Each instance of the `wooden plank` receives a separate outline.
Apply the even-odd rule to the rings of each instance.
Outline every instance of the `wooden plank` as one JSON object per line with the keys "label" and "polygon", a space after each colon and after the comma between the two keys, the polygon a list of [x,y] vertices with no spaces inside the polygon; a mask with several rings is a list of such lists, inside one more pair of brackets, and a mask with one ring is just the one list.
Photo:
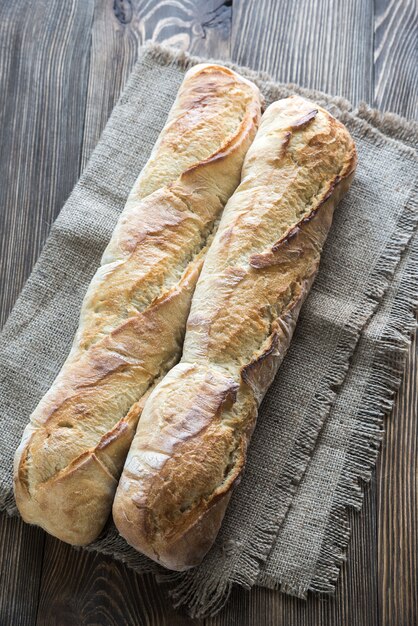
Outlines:
{"label": "wooden plank", "polygon": [[393,414],[386,424],[386,435],[383,448],[379,459],[377,473],[378,495],[377,499],[378,521],[378,553],[380,626],[408,626],[418,623],[418,396],[418,344],[416,339],[411,348],[409,361]]}
{"label": "wooden plank", "polygon": [[2,512],[0,519],[0,624],[6,626],[33,626],[37,610],[43,554],[44,534],[40,529],[27,526],[18,518],[12,518]]}
{"label": "wooden plank", "polygon": [[229,59],[231,20],[231,4],[220,0],[175,0],[135,0],[131,2],[116,0],[113,5],[96,0],[92,30],[92,43],[88,92],[83,143],[82,164],[85,165],[123,88],[137,57],[139,46],[149,40],[167,45],[174,45],[198,55]]}
{"label": "wooden plank", "polygon": [[248,1],[244,0],[234,0],[231,51],[232,59],[236,62],[266,71],[279,81],[289,82],[343,96],[356,103],[360,100],[373,102],[373,65],[371,61],[373,52],[373,0],[353,0],[349,2],[330,0],[282,0],[276,3],[269,0]]}
{"label": "wooden plank", "polygon": [[12,3],[2,3],[0,10],[1,43],[0,68],[0,92],[2,96],[2,139],[0,143],[0,160],[3,166],[0,172],[0,285],[0,325],[4,322],[41,249],[52,222],[78,178],[88,73],[88,62],[93,5],[91,1],[71,0],[64,2],[41,2],[29,3],[24,0],[17,0]]}
{"label": "wooden plank", "polygon": [[[129,23],[130,27],[137,30],[139,42],[154,41],[186,50],[194,54],[200,54],[206,57],[217,56],[224,58],[229,55],[232,2],[220,0],[134,0],[131,4],[128,20],[118,17],[121,22]],[[114,7],[118,5],[127,4],[124,0],[116,0]]]}
{"label": "wooden plank", "polygon": [[[373,479],[371,484],[366,487],[363,507],[360,514],[352,510],[348,512],[348,522],[350,530],[350,540],[347,552],[347,559],[342,568],[340,578],[337,583],[335,601],[335,621],[329,619],[328,624],[341,623],[347,626],[354,624],[361,626],[377,625],[379,621],[377,598],[377,566],[376,509],[376,488]],[[330,598],[328,602],[332,605],[334,601]]]}
{"label": "wooden plank", "polygon": [[375,70],[374,81],[374,105],[383,110],[387,110],[396,112],[407,117],[418,119],[418,61],[417,57],[418,49],[417,40],[418,18],[418,9],[416,0],[375,0],[375,21],[374,25],[375,35],[374,66]]}
{"label": "wooden plank", "polygon": [[362,515],[351,513],[349,520],[352,531],[352,536],[346,561],[343,565],[335,596],[326,596],[320,597],[309,595],[306,601],[273,591],[261,588],[255,588],[248,592],[236,587],[226,608],[217,617],[205,620],[205,626],[228,626],[235,623],[245,626],[260,624],[279,626],[350,626],[378,626],[377,594],[375,570],[376,546],[375,490],[369,490],[366,495]]}
{"label": "wooden plank", "polygon": [[158,586],[153,576],[149,575],[139,576],[121,564],[108,557],[74,549],[53,538],[48,536],[45,545],[44,567],[36,626],[74,626],[80,624],[116,626],[199,626],[203,623],[198,620],[193,620],[172,608],[164,588]]}

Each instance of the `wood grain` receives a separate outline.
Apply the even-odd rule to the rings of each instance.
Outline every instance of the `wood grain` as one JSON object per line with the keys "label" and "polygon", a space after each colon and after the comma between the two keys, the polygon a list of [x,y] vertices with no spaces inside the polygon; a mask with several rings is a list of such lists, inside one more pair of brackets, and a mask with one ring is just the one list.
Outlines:
{"label": "wood grain", "polygon": [[285,2],[234,0],[231,51],[232,58],[239,63],[267,71],[277,80],[284,82],[295,82],[305,87],[317,89],[343,96],[355,103],[361,100],[373,101],[373,65],[371,61],[373,52],[373,0],[302,0]]}
{"label": "wood grain", "polygon": [[80,626],[96,624],[111,626],[192,626],[198,626],[200,622],[192,620],[174,610],[167,598],[165,589],[157,585],[153,576],[149,575],[139,576],[112,559],[72,548],[48,536],[45,543],[44,566],[36,626]]}
{"label": "wood grain", "polygon": [[39,528],[29,527],[17,518],[11,518],[3,513],[0,518],[0,626],[33,626],[38,604],[43,561],[44,533]]}
{"label": "wood grain", "polygon": [[375,35],[374,46],[374,105],[379,108],[396,112],[407,117],[418,119],[418,8],[415,0],[375,0],[375,14],[374,27]]}
{"label": "wood grain", "polygon": [[416,340],[411,348],[409,361],[406,368],[403,381],[391,419],[387,420],[385,442],[378,462],[377,473],[378,489],[376,506],[377,510],[378,532],[377,538],[378,556],[380,626],[410,626],[418,623],[418,393],[418,346]]}
{"label": "wood grain", "polygon": [[[0,323],[4,321],[38,255],[51,224],[90,155],[136,59],[139,45],[148,40],[175,45],[201,55],[229,59],[271,72],[278,80],[289,81],[370,102],[410,116],[416,111],[417,77],[413,37],[417,16],[412,0],[279,0],[69,0],[65,3],[54,0],[16,0],[0,5],[0,121],[2,128],[0,186]],[[378,471],[367,491],[361,515],[351,514],[352,539],[335,598],[311,597],[305,602],[258,587],[249,592],[236,588],[226,609],[213,619],[193,620],[172,608],[165,590],[150,576],[139,576],[109,558],[75,550],[16,519],[0,516],[0,552],[1,564],[0,625],[58,625],[259,626],[409,626],[417,622],[417,424],[417,360],[415,351],[408,365],[402,390],[388,430]]]}
{"label": "wood grain", "polygon": [[349,545],[347,560],[343,565],[335,597],[330,596],[318,597],[310,595],[306,601],[266,589],[256,588],[248,592],[235,588],[229,603],[221,613],[211,620],[205,620],[205,626],[228,626],[233,623],[242,626],[254,626],[258,624],[281,626],[377,626],[379,622],[377,599],[376,517],[374,503],[375,495],[374,490],[367,490],[362,516],[350,513],[349,521],[352,531],[352,540]]}
{"label": "wood grain", "polygon": [[189,0],[173,1],[146,0],[127,2],[115,1],[111,12],[108,5],[100,0],[95,0],[94,18],[92,25],[92,35],[89,80],[87,96],[82,156],[82,165],[85,165],[99,137],[120,94],[138,55],[138,47],[147,41],[152,41],[187,49],[198,55],[228,58],[231,23],[231,8],[219,0],[193,2]]}
{"label": "wood grain", "polygon": [[7,52],[0,55],[0,81],[3,106],[2,138],[0,144],[0,205],[2,209],[0,215],[0,285],[0,326],[4,322],[33,265],[37,258],[53,221],[79,176],[80,154],[82,144],[88,68],[90,33],[93,3],[69,0],[65,2],[21,2],[0,3],[1,49]]}
{"label": "wood grain", "polygon": [[[52,222],[78,178],[87,80],[88,44],[90,36],[91,13],[89,4],[70,0],[66,3],[39,3],[16,2],[0,4],[0,94],[1,99],[0,186],[0,327],[3,325],[41,249]],[[1,582],[0,625],[33,624],[37,606],[42,568],[44,532],[2,515],[0,542]],[[60,24],[58,37],[56,24]]]}

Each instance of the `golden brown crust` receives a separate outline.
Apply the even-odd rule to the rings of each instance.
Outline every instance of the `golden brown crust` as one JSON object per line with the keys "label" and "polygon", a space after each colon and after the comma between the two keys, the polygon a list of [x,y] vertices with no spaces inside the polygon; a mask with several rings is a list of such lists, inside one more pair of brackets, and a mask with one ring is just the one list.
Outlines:
{"label": "golden brown crust", "polygon": [[70,355],[54,383],[32,415],[15,458],[15,495],[19,510],[25,521],[38,524],[52,534],[72,544],[87,544],[98,536],[110,512],[115,488],[147,394],[179,358],[192,295],[212,233],[225,203],[239,182],[244,156],[255,134],[260,114],[260,96],[256,87],[227,68],[207,64],[196,66],[187,73],[167,121],[148,162],[135,184],[84,300],[78,329]]}
{"label": "golden brown crust", "polygon": [[355,146],[347,130],[322,108],[295,95],[270,106],[263,117],[260,129],[245,159],[241,183],[225,208],[219,228],[207,256],[194,295],[188,320],[182,359],[155,388],[145,405],[115,497],[113,513],[118,529],[131,545],[171,569],[182,570],[199,563],[216,536],[233,487],[243,471],[247,448],[255,423],[258,407],[286,352],[302,305],[317,273],[321,251],[331,224],[334,206],[349,187],[356,163]]}

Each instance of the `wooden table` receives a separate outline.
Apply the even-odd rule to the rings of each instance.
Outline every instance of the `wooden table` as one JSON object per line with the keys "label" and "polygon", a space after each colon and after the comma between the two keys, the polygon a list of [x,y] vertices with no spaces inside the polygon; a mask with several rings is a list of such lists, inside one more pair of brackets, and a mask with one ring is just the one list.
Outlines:
{"label": "wooden table", "polygon": [[[416,7],[414,0],[177,0],[11,0],[0,5],[0,78],[1,152],[0,193],[1,323],[5,320],[41,250],[51,224],[69,194],[96,143],[137,56],[138,46],[150,39],[175,45],[201,55],[233,60],[271,73],[277,80],[288,81],[338,94],[410,117],[417,115]],[[352,539],[335,598],[311,597],[305,602],[262,588],[249,593],[236,588],[226,609],[214,619],[193,620],[171,608],[165,589],[158,586],[151,576],[138,576],[111,559],[80,552],[15,519],[2,516],[0,530],[1,570],[0,626],[156,625],[255,626],[411,626],[418,622],[417,545],[418,523],[417,498],[417,359],[413,347],[394,413],[387,421],[387,433],[375,477],[367,491],[361,516],[351,515]]]}

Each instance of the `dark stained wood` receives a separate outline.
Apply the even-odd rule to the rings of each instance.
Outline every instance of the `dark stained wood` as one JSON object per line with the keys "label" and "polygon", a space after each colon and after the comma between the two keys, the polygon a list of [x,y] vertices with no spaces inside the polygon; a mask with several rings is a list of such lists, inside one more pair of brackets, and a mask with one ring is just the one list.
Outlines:
{"label": "dark stained wood", "polygon": [[416,0],[375,0],[375,17],[374,24],[375,38],[374,61],[374,106],[384,110],[394,111],[407,117],[418,119],[418,45],[417,41],[418,23],[418,13]]}
{"label": "dark stained wood", "polygon": [[416,340],[410,352],[410,357],[392,417],[386,423],[386,435],[382,452],[379,459],[377,471],[377,511],[378,531],[377,540],[378,554],[380,626],[408,626],[418,623],[418,419],[418,346]]}
{"label": "dark stained wood", "polygon": [[0,515],[0,626],[33,626],[38,604],[43,560],[44,534],[39,528],[29,527],[17,518],[11,518],[4,513]]}
{"label": "dark stained wood", "polygon": [[21,1],[0,4],[1,51],[0,62],[0,77],[2,104],[2,116],[0,150],[0,263],[0,326],[4,322],[32,267],[38,256],[53,221],[79,176],[80,154],[82,144],[88,70],[90,33],[93,11],[92,1],[69,0],[65,2],[30,2]]}
{"label": "dark stained wood", "polygon": [[376,517],[374,504],[375,492],[372,488],[366,494],[364,506],[361,516],[351,513],[349,521],[353,532],[346,561],[343,565],[335,597],[319,597],[311,596],[305,601],[273,591],[257,588],[247,592],[238,588],[234,589],[230,601],[223,611],[216,618],[205,620],[205,626],[228,626],[233,623],[242,626],[251,626],[261,624],[277,626],[377,626],[379,622],[377,599]]}
{"label": "dark stained wood", "polygon": [[[1,131],[0,154],[0,326],[2,326],[38,256],[52,222],[78,178],[83,124],[91,18],[90,4],[70,0],[66,3],[16,2],[0,4],[0,34],[1,46],[0,65]],[[0,624],[34,624],[42,566],[44,535],[39,529],[29,528],[20,521],[1,516],[0,560],[2,569],[0,615]],[[56,24],[60,25],[58,38]]]}
{"label": "dark stained wood", "polygon": [[222,0],[162,0],[134,0],[133,4],[130,26],[137,31],[139,43],[150,40],[188,50],[194,54],[200,54],[206,56],[218,56],[223,58],[229,54],[231,19],[232,11],[230,2]]}
{"label": "dark stained wood", "polygon": [[43,573],[36,626],[78,626],[98,624],[110,626],[199,626],[201,622],[193,620],[174,610],[167,598],[166,590],[157,584],[152,575],[138,576],[113,559],[74,549],[51,537],[47,537],[45,544]]}
{"label": "dark stained wood", "polygon": [[281,82],[294,82],[308,88],[318,89],[343,96],[354,102],[361,100],[373,101],[373,0],[352,0],[348,1],[324,0],[273,1],[269,0],[250,1],[246,0],[234,0],[231,54],[234,61],[266,71]]}
{"label": "dark stained wood", "polygon": [[[140,44],[148,40],[169,43],[201,55],[233,60],[270,73],[278,80],[294,82],[346,96],[355,102],[361,99],[411,116],[416,108],[417,76],[414,66],[413,32],[417,14],[411,0],[277,0],[70,0],[66,2],[17,0],[0,4],[0,119],[2,138],[0,145],[0,284],[0,322],[4,322],[40,250],[52,222],[89,157],[135,61]],[[1,564],[0,625],[85,625],[233,626],[410,626],[417,622],[417,460],[417,356],[410,359],[403,387],[392,419],[388,421],[388,431],[378,471],[367,491],[361,515],[349,514],[352,538],[334,599],[311,597],[305,602],[266,589],[234,590],[226,609],[213,619],[193,620],[171,608],[166,588],[159,586],[151,576],[139,576],[109,558],[75,550],[18,521],[0,515],[0,554]]]}

